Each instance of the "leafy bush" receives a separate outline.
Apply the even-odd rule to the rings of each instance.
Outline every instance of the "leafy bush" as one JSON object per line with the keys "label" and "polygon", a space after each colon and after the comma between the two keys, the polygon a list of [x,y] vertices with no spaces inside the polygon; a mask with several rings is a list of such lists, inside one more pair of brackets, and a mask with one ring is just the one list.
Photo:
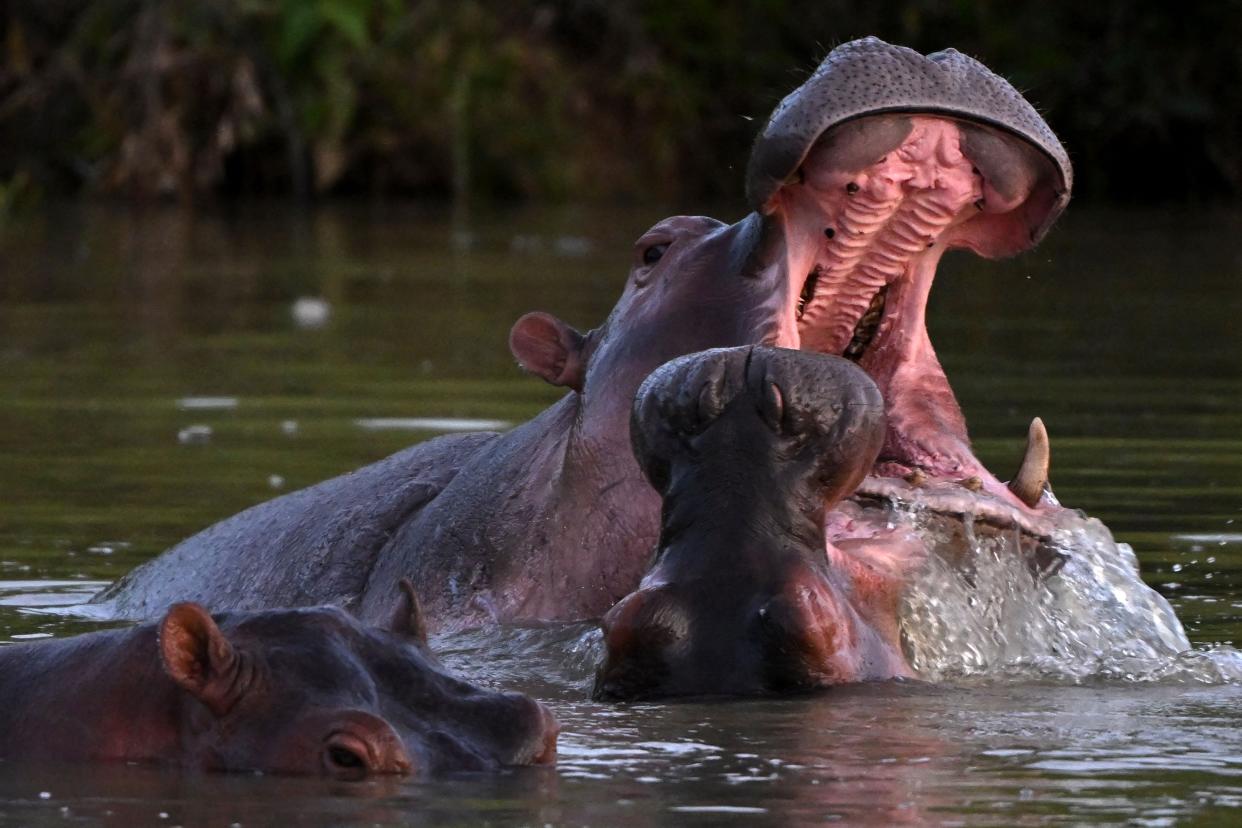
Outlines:
{"label": "leafy bush", "polygon": [[1235,94],[1242,84],[1242,14],[1227,0],[1185,6],[1109,0],[1088,4],[1016,4],[943,0],[799,3],[789,0],[646,2],[499,0],[16,0],[0,13],[0,183],[21,179],[29,189],[193,198],[218,194],[363,192],[541,197],[737,197],[748,144],[769,110],[837,42],[870,33],[926,51],[951,45],[979,57],[1027,92],[1065,141],[1080,171],[1080,193],[1135,199],[1232,194],[1242,191],[1242,113]]}

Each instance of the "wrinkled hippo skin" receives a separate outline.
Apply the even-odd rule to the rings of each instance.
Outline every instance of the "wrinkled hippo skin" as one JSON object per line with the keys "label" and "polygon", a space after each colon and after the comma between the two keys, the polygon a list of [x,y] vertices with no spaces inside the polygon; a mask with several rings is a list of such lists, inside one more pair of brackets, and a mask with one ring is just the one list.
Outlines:
{"label": "wrinkled hippo skin", "polygon": [[1063,147],[1029,103],[1005,81],[953,49],[927,56],[868,37],[834,49],[808,81],[782,101],[755,142],[745,180],[751,214],[731,226],[706,218],[676,217],[660,222],[638,240],[624,293],[603,325],[584,335],[546,313],[523,316],[511,332],[510,347],[523,368],[569,391],[562,401],[505,435],[466,435],[430,441],[353,473],[254,507],[195,536],[135,571],[100,597],[120,616],[153,618],[173,600],[189,598],[218,609],[329,602],[346,605],[371,622],[387,617],[400,596],[393,585],[401,575],[414,578],[441,630],[493,622],[597,618],[639,585],[659,532],[660,499],[643,478],[629,448],[629,406],[642,379],[668,359],[709,348],[762,344],[842,356],[859,364],[885,398],[887,426],[879,459],[858,496],[924,502],[928,509],[1046,537],[1046,517],[1058,511],[1035,462],[1018,495],[983,468],[972,452],[961,412],[933,350],[924,324],[927,296],[942,253],[961,247],[989,257],[1012,255],[1037,243],[1067,202],[1073,175]]}
{"label": "wrinkled hippo skin", "polygon": [[175,603],[157,624],[0,648],[0,757],[24,761],[126,761],[212,771],[256,771],[356,779],[375,774],[414,774],[554,762],[557,725],[548,710],[521,694],[484,691],[448,675],[427,647],[425,628],[411,590],[388,629],[368,628],[337,607],[210,615],[196,603]]}
{"label": "wrinkled hippo skin", "polygon": [[872,468],[885,434],[884,406],[877,387],[863,371],[843,358],[759,346],[714,350],[681,358],[657,370],[642,386],[635,401],[631,431],[637,460],[663,498],[660,540],[653,565],[638,589],[611,609],[602,621],[606,654],[595,684],[596,699],[625,700],[691,695],[733,695],[804,691],[849,682],[912,676],[902,653],[896,612],[900,581],[883,582],[856,559],[826,554],[822,512],[853,491]]}

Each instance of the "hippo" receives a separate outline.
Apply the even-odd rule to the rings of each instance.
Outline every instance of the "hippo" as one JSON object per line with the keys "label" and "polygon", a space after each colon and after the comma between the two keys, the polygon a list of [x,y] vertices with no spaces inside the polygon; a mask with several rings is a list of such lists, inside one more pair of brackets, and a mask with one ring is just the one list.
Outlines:
{"label": "hippo", "polygon": [[377,774],[413,774],[553,763],[558,727],[547,708],[519,693],[485,691],[448,675],[428,647],[426,625],[409,581],[402,583],[403,601],[386,628],[368,628],[337,606],[212,614],[194,602],[175,603],[158,622],[50,641],[0,647],[0,758],[24,761],[125,761],[210,771],[253,771],[358,779]]}
{"label": "hippo", "polygon": [[874,567],[855,550],[827,548],[822,512],[853,492],[872,468],[885,437],[884,403],[873,380],[845,358],[762,346],[710,350],[677,359],[657,370],[642,385],[634,402],[631,433],[636,457],[651,484],[663,497],[660,539],[652,567],[636,590],[613,607],[603,618],[605,655],[593,691],[597,700],[629,700],[671,696],[799,692],[849,682],[914,676],[903,655],[896,610],[902,582],[895,572]]}
{"label": "hippo", "polygon": [[[95,599],[117,617],[148,619],[182,596],[218,610],[331,603],[347,607],[368,623],[382,623],[401,597],[393,585],[406,576],[416,583],[436,633],[494,622],[596,618],[639,583],[658,529],[659,497],[644,480],[628,448],[629,405],[642,379],[669,359],[709,347],[739,345],[777,337],[773,277],[748,274],[737,259],[748,255],[749,245],[722,222],[700,217],[674,217],[660,222],[638,240],[626,288],[605,323],[584,335],[550,314],[535,312],[518,319],[509,336],[512,353],[526,370],[570,391],[555,404],[509,432],[450,435],[429,440],[357,471],[250,508],[199,533],[130,573]],[[732,276],[715,269],[721,262],[732,268]]]}
{"label": "hippo", "polygon": [[868,37],[835,48],[808,80],[780,103],[756,139],[745,175],[750,214],[730,225],[707,218],[680,216],[661,221],[638,239],[622,296],[602,326],[583,334],[551,315],[536,312],[519,319],[510,334],[510,350],[524,370],[568,391],[560,401],[511,432],[440,436],[354,472],[250,508],[195,535],[130,574],[97,597],[107,611],[121,617],[154,618],[173,600],[188,597],[216,610],[335,603],[374,623],[389,616],[401,596],[393,585],[403,576],[417,583],[441,632],[480,624],[598,618],[639,585],[659,534],[660,497],[647,483],[630,450],[629,407],[640,383],[664,361],[705,349],[759,344],[838,356],[854,362],[876,382],[885,400],[887,430],[877,463],[855,493],[861,510],[896,499],[923,501],[927,511],[1019,530],[1034,543],[1048,536],[1045,516],[1058,508],[1047,487],[1047,454],[1037,432],[1021,474],[1007,487],[972,455],[963,416],[930,344],[923,317],[937,263],[948,249],[965,248],[987,257],[1011,256],[1037,244],[1068,202],[1073,174],[1066,152],[1039,114],[1013,87],[978,62],[951,49],[927,56]]}

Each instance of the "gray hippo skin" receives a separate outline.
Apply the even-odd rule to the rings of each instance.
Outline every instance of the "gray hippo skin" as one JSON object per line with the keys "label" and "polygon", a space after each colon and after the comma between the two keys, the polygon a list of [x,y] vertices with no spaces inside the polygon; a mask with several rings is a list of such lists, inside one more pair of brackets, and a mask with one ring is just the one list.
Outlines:
{"label": "gray hippo skin", "polygon": [[522,694],[486,691],[449,676],[428,648],[425,626],[410,584],[403,583],[405,600],[385,628],[368,628],[338,607],[324,607],[212,615],[194,603],[172,605],[158,623],[0,648],[0,758],[25,765],[33,761],[138,762],[196,770],[251,771],[357,779],[376,774],[420,774],[554,762],[558,727],[546,708]]}
{"label": "gray hippo skin", "polygon": [[638,240],[625,290],[604,325],[584,335],[546,314],[530,314],[515,325],[510,345],[521,366],[570,392],[538,417],[504,435],[469,435],[430,441],[354,473],[254,507],[185,541],[126,577],[100,597],[119,615],[151,618],[174,600],[195,599],[217,610],[336,601],[371,621],[387,617],[398,598],[396,578],[413,577],[442,630],[481,623],[596,618],[638,585],[658,536],[660,499],[644,480],[629,447],[629,405],[643,378],[668,359],[708,348],[763,344],[844,356],[864,369],[884,394],[888,426],[879,461],[858,491],[861,498],[922,497],[930,509],[976,517],[1041,538],[1047,512],[1058,509],[1046,490],[1046,458],[1039,439],[1018,480],[1008,488],[983,468],[970,450],[965,423],[926,333],[923,316],[936,265],[946,250],[963,246],[989,258],[1011,255],[1035,245],[1068,201],[1072,175],[1066,152],[1023,96],[981,64],[951,49],[927,56],[869,38],[835,48],[807,82],[782,101],[755,142],[745,187],[752,213],[731,226],[705,218],[676,217],[660,222]]}

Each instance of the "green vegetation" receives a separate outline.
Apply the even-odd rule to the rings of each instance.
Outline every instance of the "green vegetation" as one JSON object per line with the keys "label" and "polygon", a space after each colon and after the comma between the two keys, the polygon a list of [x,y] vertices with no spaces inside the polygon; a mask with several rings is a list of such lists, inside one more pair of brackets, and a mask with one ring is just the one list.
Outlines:
{"label": "green vegetation", "polygon": [[1124,200],[1224,196],[1242,193],[1242,110],[1235,101],[1242,84],[1242,4],[1225,0],[1191,4],[1138,4],[1129,0],[1025,5],[981,0],[705,2],[616,2],[593,0],[16,0],[0,7],[0,192],[77,192],[185,199],[242,194],[376,193],[556,198],[737,196],[748,142],[773,106],[837,42],[870,33],[926,51],[952,46],[979,57],[1028,93],[1066,142],[1080,171],[1080,193]]}

